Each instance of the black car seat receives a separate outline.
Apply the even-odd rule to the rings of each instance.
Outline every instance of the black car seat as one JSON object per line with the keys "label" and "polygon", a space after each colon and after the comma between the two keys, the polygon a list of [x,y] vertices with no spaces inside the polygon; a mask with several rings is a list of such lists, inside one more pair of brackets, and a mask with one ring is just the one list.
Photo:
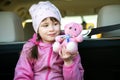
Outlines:
{"label": "black car seat", "polygon": [[[109,5],[102,7],[99,12],[98,14],[98,18],[97,25],[99,27],[111,25],[120,24],[120,5]],[[119,29],[117,30],[116,30],[108,32],[102,33],[102,38],[110,38],[113,37],[111,38],[115,37],[113,38],[118,37],[120,37],[120,29]]]}
{"label": "black car seat", "polygon": [[30,39],[30,37],[31,39],[34,33],[35,33],[32,25],[32,22],[29,22],[25,23],[25,25],[23,31],[24,29],[24,40],[26,41]]}
{"label": "black car seat", "polygon": [[0,12],[0,75],[1,79],[6,80],[13,80],[14,74],[14,70],[18,59],[20,54],[20,52],[24,43],[24,35],[21,19],[20,20],[19,16],[12,12],[6,12],[2,11],[4,12]]}

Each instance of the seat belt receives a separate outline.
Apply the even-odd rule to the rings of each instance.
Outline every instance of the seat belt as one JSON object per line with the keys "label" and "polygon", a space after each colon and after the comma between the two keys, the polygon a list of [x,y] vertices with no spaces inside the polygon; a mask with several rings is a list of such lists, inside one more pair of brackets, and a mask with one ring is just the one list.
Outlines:
{"label": "seat belt", "polygon": [[115,30],[120,29],[120,24],[114,24],[116,25],[112,25],[104,26],[96,28],[92,28],[90,34],[89,32],[88,36],[96,35],[95,34],[103,33]]}

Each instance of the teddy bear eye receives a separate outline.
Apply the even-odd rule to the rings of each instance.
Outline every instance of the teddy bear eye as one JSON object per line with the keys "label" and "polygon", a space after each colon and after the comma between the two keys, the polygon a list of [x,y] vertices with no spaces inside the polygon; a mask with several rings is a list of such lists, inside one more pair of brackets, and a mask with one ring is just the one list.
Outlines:
{"label": "teddy bear eye", "polygon": [[69,29],[72,29],[72,27],[69,27]]}
{"label": "teddy bear eye", "polygon": [[76,31],[78,29],[75,28],[74,30]]}

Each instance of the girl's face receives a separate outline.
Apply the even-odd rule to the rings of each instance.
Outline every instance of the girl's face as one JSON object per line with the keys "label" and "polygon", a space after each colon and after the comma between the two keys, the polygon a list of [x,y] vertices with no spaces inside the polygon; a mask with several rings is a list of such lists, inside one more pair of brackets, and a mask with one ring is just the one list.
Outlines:
{"label": "girl's face", "polygon": [[53,18],[48,18],[50,17],[46,18],[40,23],[39,27],[38,32],[43,42],[49,43],[53,43],[55,41],[55,37],[60,34],[60,23],[56,20]]}

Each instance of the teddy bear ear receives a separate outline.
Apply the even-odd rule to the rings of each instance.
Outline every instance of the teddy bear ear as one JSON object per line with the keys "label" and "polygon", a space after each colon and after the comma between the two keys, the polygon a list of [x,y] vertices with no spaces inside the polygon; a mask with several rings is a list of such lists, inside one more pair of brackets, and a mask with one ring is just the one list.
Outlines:
{"label": "teddy bear ear", "polygon": [[69,25],[70,24],[66,24],[64,27],[65,30]]}
{"label": "teddy bear ear", "polygon": [[80,24],[80,29],[83,30],[83,27],[80,23],[79,26]]}

